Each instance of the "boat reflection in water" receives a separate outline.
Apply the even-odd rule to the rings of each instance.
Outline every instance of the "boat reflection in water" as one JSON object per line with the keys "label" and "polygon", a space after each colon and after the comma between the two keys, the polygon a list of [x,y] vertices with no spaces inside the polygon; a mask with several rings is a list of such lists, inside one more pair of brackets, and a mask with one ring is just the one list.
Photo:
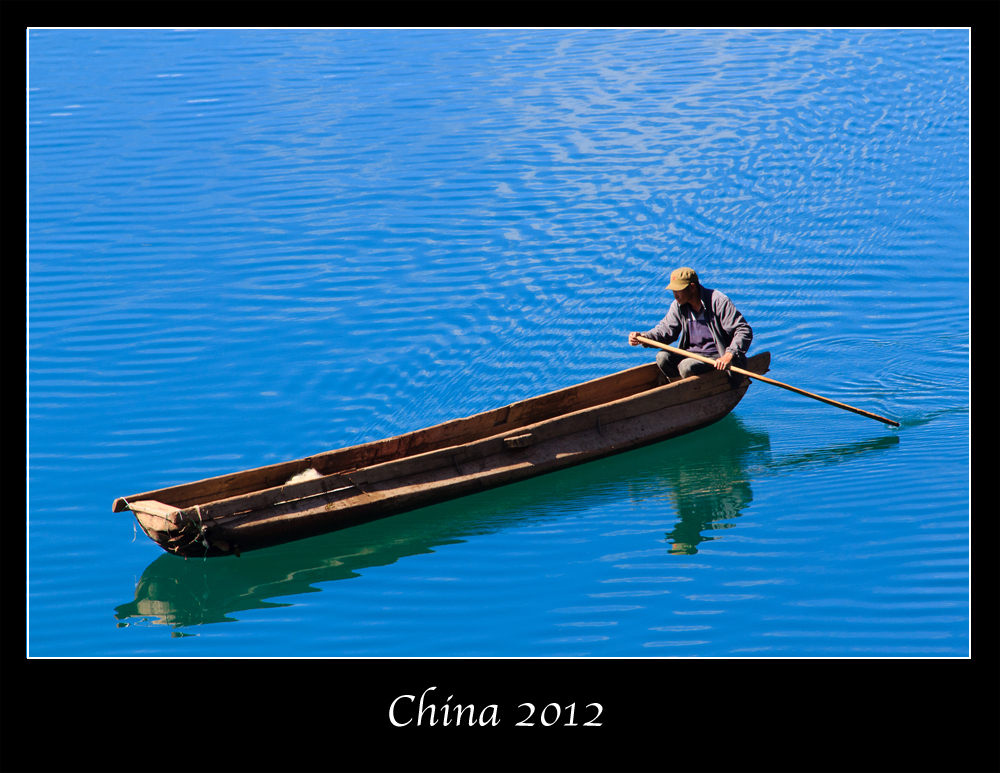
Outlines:
{"label": "boat reflection in water", "polygon": [[317,537],[218,560],[187,559],[165,553],[149,565],[136,585],[135,600],[116,607],[116,618],[125,626],[131,620],[151,621],[179,628],[217,622],[234,622],[239,611],[287,606],[267,599],[319,592],[317,584],[353,578],[367,568],[389,565],[407,557],[434,552],[436,547],[463,542],[468,538],[581,513],[613,502],[630,501],[637,505],[659,499],[671,505],[680,521],[665,535],[673,553],[692,554],[703,541],[715,539],[714,530],[730,528],[752,500],[751,481],[804,464],[833,465],[844,459],[897,445],[898,435],[772,460],[768,435],[759,429],[748,429],[739,417],[731,414],[717,424],[681,437],[547,475]]}

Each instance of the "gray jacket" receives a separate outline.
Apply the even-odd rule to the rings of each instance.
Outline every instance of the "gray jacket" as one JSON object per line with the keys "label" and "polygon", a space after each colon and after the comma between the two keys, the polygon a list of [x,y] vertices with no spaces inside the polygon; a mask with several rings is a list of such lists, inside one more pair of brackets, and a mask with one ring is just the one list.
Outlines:
{"label": "gray jacket", "polygon": [[[706,319],[712,332],[716,347],[720,353],[727,351],[734,353],[734,364],[741,365],[746,362],[746,354],[751,344],[753,336],[752,329],[730,299],[721,292],[701,286],[701,301],[706,310]],[[662,321],[654,328],[639,335],[661,343],[670,344],[677,340],[677,348],[687,349],[689,345],[688,320],[686,313],[682,313],[680,305],[674,300]]]}

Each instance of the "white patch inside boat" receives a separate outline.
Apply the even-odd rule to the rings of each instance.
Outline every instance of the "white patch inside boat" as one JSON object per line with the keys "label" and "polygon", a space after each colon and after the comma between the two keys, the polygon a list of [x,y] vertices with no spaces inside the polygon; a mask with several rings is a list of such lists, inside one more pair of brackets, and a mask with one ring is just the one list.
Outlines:
{"label": "white patch inside boat", "polygon": [[313,468],[310,468],[293,476],[287,480],[285,485],[288,485],[324,477]]}

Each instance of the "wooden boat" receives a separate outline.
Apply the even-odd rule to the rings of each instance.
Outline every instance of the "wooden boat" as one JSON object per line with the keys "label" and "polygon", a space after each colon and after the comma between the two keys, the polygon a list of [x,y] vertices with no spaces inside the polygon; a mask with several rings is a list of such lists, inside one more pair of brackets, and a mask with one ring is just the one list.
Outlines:
{"label": "wooden boat", "polygon": [[[115,499],[113,512],[132,510],[145,534],[169,552],[183,556],[213,556],[233,554],[313,536],[532,477],[694,431],[722,419],[739,403],[751,383],[748,378],[734,384],[725,372],[715,371],[667,383],[654,362],[503,407],[383,440],[321,453],[305,458]],[[766,352],[749,358],[746,370],[761,375],[769,370],[770,354]],[[289,479],[312,468],[319,477],[289,484]]]}

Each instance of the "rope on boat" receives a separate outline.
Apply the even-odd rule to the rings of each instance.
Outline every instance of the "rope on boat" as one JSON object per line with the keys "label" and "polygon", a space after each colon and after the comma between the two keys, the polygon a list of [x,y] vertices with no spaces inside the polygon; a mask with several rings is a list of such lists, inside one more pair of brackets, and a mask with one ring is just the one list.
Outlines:
{"label": "rope on boat", "polygon": [[208,554],[210,550],[208,539],[205,533],[202,515],[200,509],[200,504],[195,503],[195,511],[198,517],[198,522],[197,526],[201,539],[199,540],[205,549],[205,554],[203,560],[207,560]]}
{"label": "rope on boat", "polygon": [[[187,522],[196,526],[200,539],[194,540],[201,543],[205,549],[204,558],[206,561],[211,548],[204,527],[204,522],[200,507],[200,504],[195,504],[194,508],[198,518],[197,524],[193,519],[187,519]],[[133,507],[124,497],[120,497],[124,503],[125,501],[126,509],[132,512],[134,517],[133,528],[134,534],[133,543],[137,536],[135,525],[138,520],[136,513],[141,512],[146,512]],[[148,513],[146,514],[166,520],[164,516],[154,513]],[[179,528],[183,531],[183,525]]]}
{"label": "rope on boat", "polygon": [[[123,496],[121,499],[125,502],[127,511],[133,512],[133,544],[136,540],[137,536],[136,524],[138,520],[136,512]],[[145,528],[144,531],[145,534]]]}
{"label": "rope on boat", "polygon": [[136,540],[137,536],[136,524],[142,527],[145,535],[150,536],[148,532],[142,524],[138,520],[137,512],[141,512],[135,508],[123,497],[120,498],[124,501],[127,510],[133,513],[133,544]]}

